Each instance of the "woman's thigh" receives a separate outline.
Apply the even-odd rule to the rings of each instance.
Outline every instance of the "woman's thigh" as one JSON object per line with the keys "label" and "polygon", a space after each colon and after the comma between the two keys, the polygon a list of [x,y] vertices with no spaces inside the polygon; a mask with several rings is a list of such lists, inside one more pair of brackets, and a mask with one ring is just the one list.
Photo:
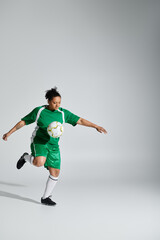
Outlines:
{"label": "woman's thigh", "polygon": [[41,144],[36,144],[32,143],[31,146],[32,157],[33,155],[34,157],[33,164],[38,167],[43,166],[44,166],[48,152],[45,145]]}

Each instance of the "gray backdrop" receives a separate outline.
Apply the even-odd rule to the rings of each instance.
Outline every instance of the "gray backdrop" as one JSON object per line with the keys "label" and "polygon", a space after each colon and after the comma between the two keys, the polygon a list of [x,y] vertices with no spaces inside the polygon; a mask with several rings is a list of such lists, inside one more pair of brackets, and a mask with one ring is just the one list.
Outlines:
{"label": "gray backdrop", "polygon": [[[18,121],[35,107],[46,103],[44,96],[47,89],[57,86],[62,96],[62,102],[61,106],[86,119],[104,127],[108,131],[107,135],[101,134],[93,129],[80,126],[72,127],[66,123],[64,134],[60,141],[61,154],[62,158],[61,183],[56,186],[56,190],[62,186],[87,186],[86,193],[93,183],[98,187],[103,185],[102,192],[107,192],[106,186],[112,186],[118,184],[134,184],[138,186],[142,184],[150,186],[150,192],[159,184],[159,137],[160,131],[159,124],[160,120],[159,99],[159,63],[160,57],[159,53],[160,31],[159,27],[160,21],[160,2],[156,0],[127,1],[81,0],[60,0],[32,1],[28,0],[20,1],[0,0],[0,46],[1,52],[0,56],[1,66],[0,76],[1,82],[0,95],[1,101],[1,136],[15,125]],[[22,189],[15,190],[14,194],[27,195],[31,186],[35,185],[34,193],[41,182],[41,177],[44,185],[49,173],[42,168],[38,169],[28,166],[20,174],[15,168],[16,161],[24,151],[29,151],[30,137],[35,126],[32,124],[16,132],[5,142],[1,140],[1,161],[0,176],[4,191],[6,192],[6,187],[15,184],[28,184],[27,193],[23,193]],[[125,239],[123,234],[108,238],[104,226],[101,239],[120,239],[120,235]],[[3,239],[10,239],[5,231]],[[160,234],[156,232],[155,239],[159,239]],[[40,192],[34,196],[39,200]],[[2,196],[9,196],[1,192]],[[128,230],[128,237],[132,232]],[[9,189],[9,194],[14,190]]]}

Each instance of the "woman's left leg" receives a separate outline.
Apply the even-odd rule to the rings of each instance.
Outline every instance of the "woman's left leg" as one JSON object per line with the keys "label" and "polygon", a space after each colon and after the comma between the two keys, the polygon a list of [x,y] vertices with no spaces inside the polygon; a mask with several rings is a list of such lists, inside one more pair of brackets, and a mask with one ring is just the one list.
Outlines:
{"label": "woman's left leg", "polygon": [[45,204],[45,203],[49,205],[55,205],[55,204],[50,198],[52,195],[53,190],[58,180],[59,172],[60,174],[60,169],[61,161],[60,152],[59,148],[55,149],[55,148],[50,149],[50,147],[48,147],[48,153],[46,161],[44,166],[48,169],[50,174],[47,181],[45,191],[43,196],[41,200],[41,202]]}
{"label": "woman's left leg", "polygon": [[44,199],[48,198],[52,196],[53,190],[58,180],[59,172],[60,174],[60,169],[59,169],[48,167],[50,174],[47,181],[46,186],[43,197],[41,198]]}
{"label": "woman's left leg", "polygon": [[60,169],[52,168],[53,167],[48,167],[50,174],[51,175],[54,177],[58,177],[60,172]]}

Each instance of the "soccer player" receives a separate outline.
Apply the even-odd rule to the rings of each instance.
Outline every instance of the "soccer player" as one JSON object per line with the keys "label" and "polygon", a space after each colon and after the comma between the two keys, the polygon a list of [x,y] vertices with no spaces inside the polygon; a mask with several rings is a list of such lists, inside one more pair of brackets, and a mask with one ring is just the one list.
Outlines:
{"label": "soccer player", "polygon": [[51,199],[53,190],[58,180],[58,177],[60,172],[60,168],[61,160],[59,146],[58,141],[59,143],[59,138],[54,138],[49,135],[47,131],[47,128],[50,123],[54,121],[60,122],[61,124],[68,123],[75,127],[77,124],[89,127],[95,128],[98,132],[107,134],[107,132],[104,128],[86,120],[72,113],[66,109],[60,107],[61,103],[61,96],[56,87],[47,91],[45,96],[48,101],[48,105],[44,105],[36,108],[32,110],[29,114],[24,117],[8,132],[3,135],[3,140],[7,141],[8,138],[12,133],[26,125],[36,122],[37,125],[32,135],[31,140],[31,154],[25,153],[21,156],[16,165],[17,169],[21,169],[26,162],[28,162],[33,165],[38,167],[43,166],[49,170],[49,176],[46,185],[44,193],[41,199],[41,203],[43,204],[52,206],[57,204]]}

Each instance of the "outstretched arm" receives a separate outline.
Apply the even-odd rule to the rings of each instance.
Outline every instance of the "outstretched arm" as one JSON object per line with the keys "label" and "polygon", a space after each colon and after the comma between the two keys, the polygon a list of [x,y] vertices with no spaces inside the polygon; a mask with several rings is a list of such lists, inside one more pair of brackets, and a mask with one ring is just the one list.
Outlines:
{"label": "outstretched arm", "polygon": [[81,118],[77,121],[77,124],[89,127],[95,128],[98,132],[102,133],[102,132],[106,134],[107,134],[107,132],[104,128],[93,123],[85,119]]}
{"label": "outstretched arm", "polygon": [[22,121],[22,120],[16,124],[11,130],[3,135],[3,140],[7,141],[7,139],[12,133],[21,128],[22,128],[25,124],[26,126],[25,121]]}

